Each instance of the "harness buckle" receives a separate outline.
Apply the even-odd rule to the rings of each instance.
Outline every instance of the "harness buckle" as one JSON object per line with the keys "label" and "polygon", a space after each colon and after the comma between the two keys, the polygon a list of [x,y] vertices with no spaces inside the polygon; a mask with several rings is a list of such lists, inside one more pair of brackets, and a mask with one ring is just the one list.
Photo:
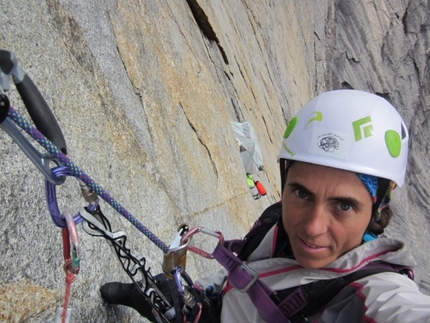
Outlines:
{"label": "harness buckle", "polygon": [[252,269],[247,263],[248,262],[243,261],[240,266],[241,269],[246,272],[252,276],[252,279],[248,282],[246,286],[242,288],[239,288],[233,285],[239,292],[244,293],[248,291],[254,284],[258,279],[259,277],[259,273]]}

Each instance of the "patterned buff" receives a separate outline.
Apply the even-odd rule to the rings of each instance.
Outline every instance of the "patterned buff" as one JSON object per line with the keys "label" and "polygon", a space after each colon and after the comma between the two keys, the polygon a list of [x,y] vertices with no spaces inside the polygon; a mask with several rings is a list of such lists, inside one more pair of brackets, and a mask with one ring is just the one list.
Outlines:
{"label": "patterned buff", "polygon": [[[357,174],[364,184],[368,190],[372,198],[373,202],[373,208],[372,213],[375,214],[373,221],[379,221],[381,212],[389,203],[391,199],[391,193],[395,186],[393,182],[388,182],[387,189],[380,187],[381,182],[378,177],[370,175],[362,174]],[[366,232],[363,238],[365,242],[373,240],[377,238],[377,236],[370,232]]]}
{"label": "patterned buff", "polygon": [[357,174],[370,193],[370,194],[372,198],[374,204],[377,200],[378,182],[378,178],[375,176],[363,174]]}

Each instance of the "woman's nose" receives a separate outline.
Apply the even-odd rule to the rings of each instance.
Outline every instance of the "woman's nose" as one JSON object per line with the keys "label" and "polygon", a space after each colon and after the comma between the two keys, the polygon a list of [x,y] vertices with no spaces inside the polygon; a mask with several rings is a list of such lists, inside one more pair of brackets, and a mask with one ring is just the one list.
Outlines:
{"label": "woman's nose", "polygon": [[330,214],[323,206],[315,205],[309,209],[309,213],[305,217],[304,229],[306,234],[311,237],[318,236],[326,233],[328,229],[329,221]]}

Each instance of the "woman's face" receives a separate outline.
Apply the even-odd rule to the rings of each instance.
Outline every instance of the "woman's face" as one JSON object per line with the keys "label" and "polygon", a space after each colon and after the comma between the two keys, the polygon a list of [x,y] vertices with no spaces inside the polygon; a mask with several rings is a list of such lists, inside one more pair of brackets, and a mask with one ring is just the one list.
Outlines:
{"label": "woman's face", "polygon": [[357,175],[351,172],[302,162],[295,162],[289,168],[282,199],[283,211],[283,222],[285,229],[288,234],[294,255],[299,264],[306,268],[321,268],[326,266],[348,251],[360,245],[365,231],[371,219],[372,205],[372,200],[369,192]]}

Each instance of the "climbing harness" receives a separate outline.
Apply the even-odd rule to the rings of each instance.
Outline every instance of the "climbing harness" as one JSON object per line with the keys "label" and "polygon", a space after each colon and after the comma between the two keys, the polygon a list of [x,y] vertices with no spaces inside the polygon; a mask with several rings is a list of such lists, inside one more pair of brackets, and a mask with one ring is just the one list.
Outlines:
{"label": "climbing harness", "polygon": [[[188,290],[194,283],[185,271],[186,253],[191,237],[188,237],[187,243],[183,243],[182,237],[188,230],[188,225],[181,226],[176,237],[169,247],[139,221],[87,174],[69,159],[64,138],[56,119],[43,97],[28,75],[19,66],[15,56],[11,51],[0,50],[0,127],[14,140],[29,159],[44,176],[47,206],[54,224],[60,228],[62,233],[64,266],[66,278],[66,288],[63,307],[56,310],[55,323],[68,323],[71,316],[70,298],[71,294],[71,286],[80,270],[80,248],[76,226],[81,223],[85,232],[93,236],[105,238],[112,247],[125,271],[153,309],[153,314],[157,322],[181,322],[180,312],[184,314],[183,321],[197,323],[201,317],[202,305]],[[185,305],[181,311],[178,299],[174,297],[172,305],[166,298],[157,286],[144,257],[134,255],[126,245],[127,237],[123,231],[113,232],[109,221],[102,213],[99,201],[99,196],[151,240],[164,253],[163,269],[171,276],[172,288],[176,288]],[[83,197],[88,204],[73,216],[60,211],[57,203],[56,186],[63,184],[68,175],[78,179]],[[11,77],[34,124],[30,123],[12,107],[6,93],[10,88]],[[43,155],[31,144],[18,127],[28,134],[48,152]],[[182,279],[187,283],[188,288],[183,286]]]}

